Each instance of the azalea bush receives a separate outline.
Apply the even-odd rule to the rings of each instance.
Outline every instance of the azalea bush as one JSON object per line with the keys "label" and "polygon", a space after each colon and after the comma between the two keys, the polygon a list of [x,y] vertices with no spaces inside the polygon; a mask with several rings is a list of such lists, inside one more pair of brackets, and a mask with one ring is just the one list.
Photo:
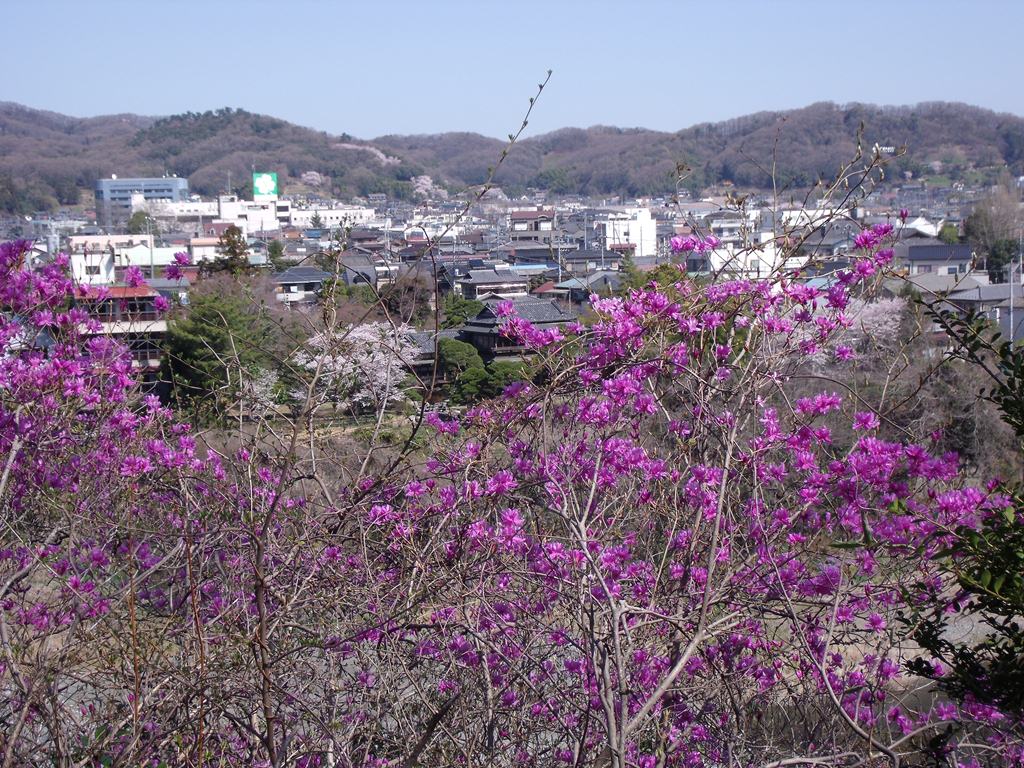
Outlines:
{"label": "azalea bush", "polygon": [[[914,670],[933,678],[942,689],[960,700],[973,699],[992,704],[1017,717],[1024,716],[1024,529],[1017,520],[1024,509],[1024,491],[1019,483],[1008,481],[1004,487],[1011,500],[999,515],[989,516],[978,525],[960,527],[950,541],[948,549],[938,554],[938,564],[960,588],[953,601],[936,601],[919,606],[908,623],[914,628],[914,638],[928,653],[912,662]],[[1024,439],[1024,349],[1003,337],[993,323],[974,313],[960,314],[939,301],[923,302],[934,321],[947,332],[953,342],[949,355],[984,374],[981,396],[1000,411],[1004,424],[1010,427],[1014,438],[1009,451],[1019,456]],[[941,676],[931,674],[936,663],[949,670]],[[955,631],[966,624],[974,630],[969,633]]]}
{"label": "azalea bush", "polygon": [[[980,698],[948,699],[935,684],[941,665],[911,675],[907,665],[921,658],[902,621],[916,606],[948,598],[957,588],[937,558],[956,531],[978,526],[1009,505],[999,487],[964,476],[955,455],[936,455],[929,444],[891,438],[883,414],[830,388],[792,399],[787,383],[823,350],[849,365],[859,352],[840,342],[854,324],[849,313],[891,263],[893,227],[887,223],[862,232],[853,261],[827,289],[808,287],[783,269],[763,280],[651,283],[617,298],[593,298],[594,322],[556,330],[534,328],[504,305],[504,331],[535,353],[526,377],[457,419],[420,410],[413,427],[419,440],[342,457],[304,415],[252,424],[215,448],[153,398],[139,398],[125,352],[88,326],[63,260],[36,272],[23,266],[27,243],[6,244],[0,256],[3,357],[0,361],[0,499],[4,506],[0,561],[0,739],[4,765],[561,766],[1005,765],[1022,760],[1021,724],[1015,716]],[[297,368],[298,401],[315,408],[335,373],[346,382],[332,345]],[[698,238],[674,244],[681,251],[706,248]]]}

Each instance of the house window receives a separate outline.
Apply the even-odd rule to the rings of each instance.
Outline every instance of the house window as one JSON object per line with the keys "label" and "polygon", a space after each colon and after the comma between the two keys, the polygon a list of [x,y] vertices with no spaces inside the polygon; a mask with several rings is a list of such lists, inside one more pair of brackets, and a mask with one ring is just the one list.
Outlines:
{"label": "house window", "polygon": [[99,275],[101,270],[99,266],[88,265],[85,269],[86,275]]}

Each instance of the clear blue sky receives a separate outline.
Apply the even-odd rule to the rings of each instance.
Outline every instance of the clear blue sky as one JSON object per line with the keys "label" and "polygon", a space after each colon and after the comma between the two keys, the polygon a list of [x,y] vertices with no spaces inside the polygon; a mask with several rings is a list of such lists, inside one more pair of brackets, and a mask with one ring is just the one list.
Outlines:
{"label": "clear blue sky", "polygon": [[933,100],[962,101],[1024,116],[1024,53],[1018,39],[1024,24],[1024,0],[800,0],[671,1],[485,0],[360,1],[268,0],[2,0],[6,73],[0,86],[0,99],[79,116],[127,112],[160,115],[230,106],[268,114],[319,129],[367,138],[385,134],[471,130],[501,138],[517,128],[528,98],[549,67],[554,73],[530,124],[531,135],[566,126],[612,125],[673,130],[762,110],[795,108],[819,101],[907,104]]}

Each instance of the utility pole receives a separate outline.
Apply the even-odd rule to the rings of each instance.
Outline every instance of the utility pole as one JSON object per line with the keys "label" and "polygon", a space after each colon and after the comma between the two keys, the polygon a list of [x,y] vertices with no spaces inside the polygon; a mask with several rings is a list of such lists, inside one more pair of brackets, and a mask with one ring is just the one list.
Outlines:
{"label": "utility pole", "polygon": [[[1013,269],[1014,265],[1011,257],[1009,265],[1009,311],[1010,337],[1011,349],[1015,342],[1016,330],[1014,322],[1014,292],[1013,288],[1014,280]],[[1024,229],[1020,229],[1018,235],[1018,260],[1020,272],[1024,274]]]}
{"label": "utility pole", "polygon": [[151,279],[155,277],[154,253],[153,244],[153,237],[151,229],[151,220],[147,212],[146,219],[147,236],[149,241],[150,263],[149,278]]}

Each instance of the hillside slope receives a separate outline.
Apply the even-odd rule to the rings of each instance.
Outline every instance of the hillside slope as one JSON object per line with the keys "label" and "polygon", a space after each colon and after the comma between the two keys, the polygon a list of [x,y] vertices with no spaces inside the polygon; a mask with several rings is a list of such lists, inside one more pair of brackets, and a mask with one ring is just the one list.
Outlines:
{"label": "hillside slope", "polygon": [[[455,188],[482,183],[500,155],[505,142],[472,133],[380,137],[369,142],[304,128],[276,118],[229,109],[160,118],[120,115],[82,119],[0,102],[0,211],[24,213],[75,202],[95,179],[111,175],[156,175],[170,173],[188,177],[192,190],[209,196],[225,190],[230,173],[232,191],[246,194],[250,169],[277,171],[286,190],[307,172],[317,172],[325,181],[318,191],[339,196],[384,192],[399,199],[413,195],[412,177],[425,173]],[[830,175],[854,154],[859,127],[864,124],[864,145],[906,146],[908,153],[893,164],[895,173],[911,172],[916,178],[934,173],[955,179],[983,170],[992,175],[1006,168],[1015,175],[1024,174],[1024,119],[962,104],[932,103],[903,108],[821,103],[786,112],[763,112],[722,122],[701,124],[674,133],[609,127],[567,128],[521,141],[498,171],[497,182],[515,192],[532,186],[563,194],[663,194],[673,190],[678,163],[692,168],[685,184],[695,190],[725,180],[744,187],[769,187],[773,161],[778,182],[804,187]]]}
{"label": "hillside slope", "polygon": [[0,105],[0,210],[23,212],[75,202],[81,189],[91,189],[95,179],[117,174],[123,176],[175,174],[188,177],[192,191],[210,196],[225,191],[230,173],[232,192],[248,194],[250,169],[277,171],[283,183],[295,179],[312,170],[327,178],[323,194],[353,195],[379,191],[401,197],[412,193],[411,177],[422,171],[417,166],[400,162],[368,143],[304,128],[275,118],[227,108],[218,110],[156,118],[122,115],[82,119],[38,111],[8,103]]}
{"label": "hillside slope", "polygon": [[[662,193],[672,188],[677,162],[692,168],[689,184],[696,188],[725,179],[741,186],[770,187],[773,158],[778,181],[804,186],[835,173],[840,163],[849,160],[855,152],[859,127],[864,124],[863,144],[906,147],[908,153],[895,162],[895,170],[921,176],[931,172],[928,163],[942,162],[942,173],[958,178],[973,168],[1008,168],[1012,174],[1024,173],[1024,119],[962,104],[930,103],[907,108],[819,103],[795,111],[758,113],[723,122],[702,124],[674,133],[604,127],[563,130],[524,140],[497,174],[499,183],[514,186],[536,186],[559,192],[598,194],[625,192],[632,195]],[[383,136],[373,142],[417,161],[432,172],[463,184],[479,183],[500,151],[501,142],[472,135],[446,134],[435,136]]]}

